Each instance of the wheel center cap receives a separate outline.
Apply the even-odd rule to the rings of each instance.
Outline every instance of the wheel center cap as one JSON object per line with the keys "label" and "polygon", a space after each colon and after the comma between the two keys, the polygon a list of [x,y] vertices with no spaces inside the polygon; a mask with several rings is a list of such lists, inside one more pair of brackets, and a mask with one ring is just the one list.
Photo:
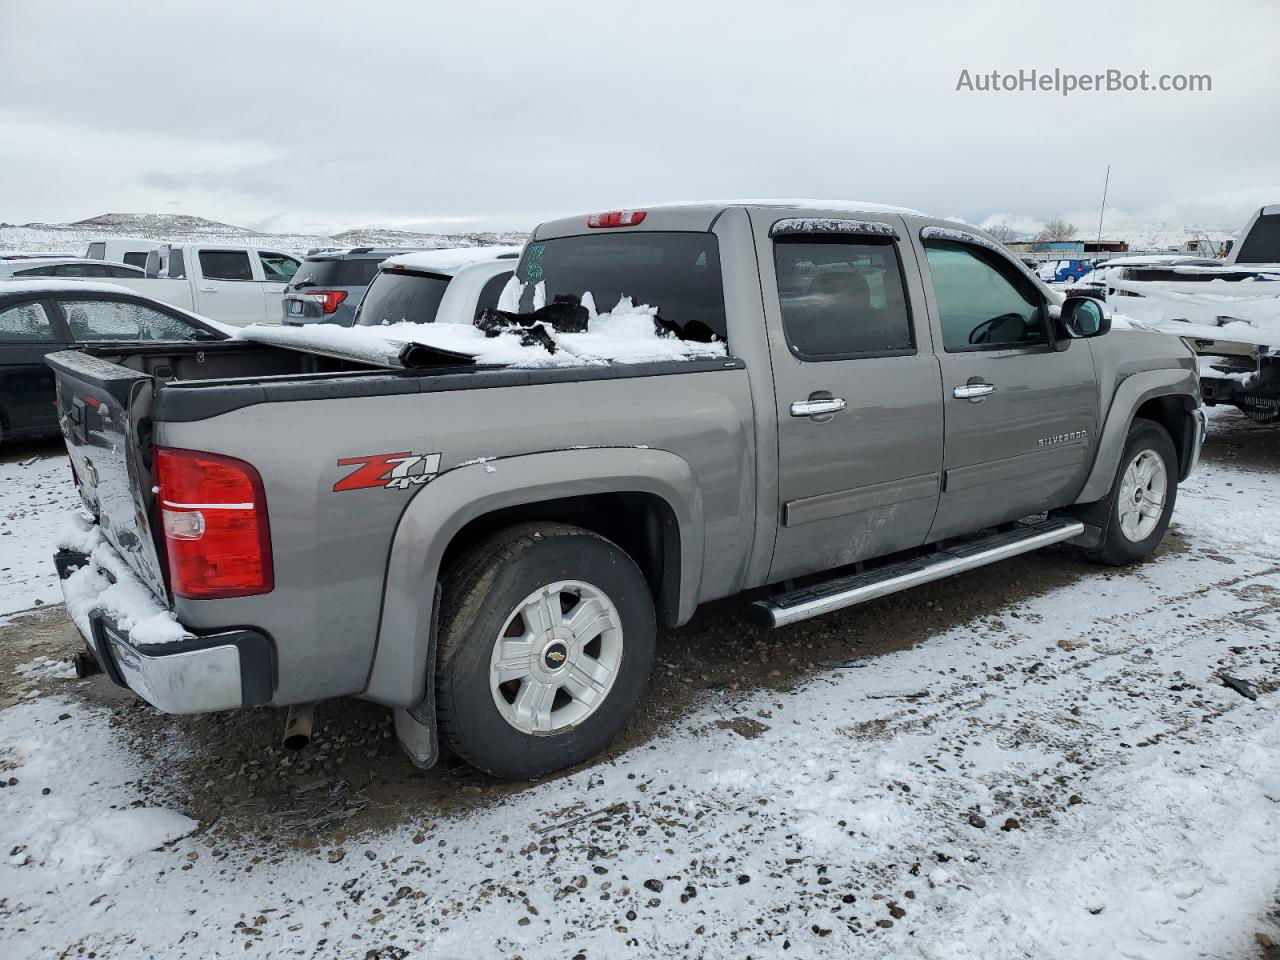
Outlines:
{"label": "wheel center cap", "polygon": [[549,671],[554,671],[563,667],[568,657],[568,645],[560,640],[554,640],[543,649],[542,657],[544,666]]}

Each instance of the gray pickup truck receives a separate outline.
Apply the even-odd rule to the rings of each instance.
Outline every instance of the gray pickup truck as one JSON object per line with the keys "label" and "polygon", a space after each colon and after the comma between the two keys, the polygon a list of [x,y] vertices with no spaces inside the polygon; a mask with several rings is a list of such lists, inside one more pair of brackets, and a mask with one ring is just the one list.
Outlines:
{"label": "gray pickup truck", "polygon": [[400,370],[252,342],[102,347],[54,355],[61,421],[80,491],[90,513],[56,557],[71,611],[101,669],[165,712],[198,712],[356,696],[393,707],[401,742],[420,766],[435,762],[439,741],[490,774],[533,777],[589,759],[617,735],[640,698],[653,662],[657,627],[683,625],[701,603],[766,586],[749,609],[763,625],[788,624],[1054,543],[1074,543],[1105,564],[1139,561],[1159,546],[1169,521],[1178,483],[1194,469],[1205,431],[1193,354],[1172,336],[1115,330],[1097,300],[1057,297],[990,238],[969,227],[875,204],[752,202],[670,206],[563,219],[538,226],[516,266],[525,293],[509,314],[624,296],[655,307],[662,334],[724,345],[719,357],[523,368],[453,363]]}

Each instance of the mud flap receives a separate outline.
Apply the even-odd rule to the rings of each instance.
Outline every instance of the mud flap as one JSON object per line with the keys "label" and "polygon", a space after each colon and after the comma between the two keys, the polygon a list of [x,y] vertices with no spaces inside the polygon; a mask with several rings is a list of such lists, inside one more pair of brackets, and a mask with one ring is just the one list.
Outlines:
{"label": "mud flap", "polygon": [[434,590],[431,624],[429,629],[427,658],[428,672],[425,695],[421,702],[411,708],[395,708],[394,713],[395,730],[402,747],[416,767],[425,770],[434,766],[439,756],[439,742],[436,713],[436,692],[435,681],[438,619],[441,602],[441,589],[438,582]]}

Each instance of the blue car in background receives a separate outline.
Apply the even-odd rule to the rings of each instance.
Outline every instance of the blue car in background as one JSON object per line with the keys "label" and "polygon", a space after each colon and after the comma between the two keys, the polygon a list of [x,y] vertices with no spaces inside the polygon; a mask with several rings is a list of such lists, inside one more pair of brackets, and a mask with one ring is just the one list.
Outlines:
{"label": "blue car in background", "polygon": [[1083,259],[1051,259],[1040,265],[1037,272],[1038,276],[1047,283],[1071,283],[1079,281],[1082,277],[1093,269],[1094,261]]}

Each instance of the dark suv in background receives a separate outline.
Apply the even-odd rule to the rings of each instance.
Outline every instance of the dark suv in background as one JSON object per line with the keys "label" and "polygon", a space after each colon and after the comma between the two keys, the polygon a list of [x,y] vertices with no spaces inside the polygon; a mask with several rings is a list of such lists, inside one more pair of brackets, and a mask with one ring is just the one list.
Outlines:
{"label": "dark suv in background", "polygon": [[408,247],[359,247],[319,252],[308,255],[284,291],[282,302],[282,322],[287,325],[322,323],[351,327],[356,309],[365,290],[376,275],[380,263],[390,257],[416,249]]}

